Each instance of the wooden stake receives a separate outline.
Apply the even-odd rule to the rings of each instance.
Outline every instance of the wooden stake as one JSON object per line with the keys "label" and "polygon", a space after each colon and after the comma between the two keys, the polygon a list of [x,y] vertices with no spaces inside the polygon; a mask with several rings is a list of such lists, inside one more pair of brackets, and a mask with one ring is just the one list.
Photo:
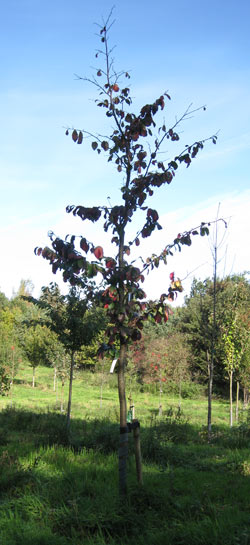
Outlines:
{"label": "wooden stake", "polygon": [[143,484],[142,469],[141,451],[140,440],[140,424],[138,420],[133,420],[132,425],[134,439],[135,449],[135,457],[136,463],[137,479],[139,484]]}

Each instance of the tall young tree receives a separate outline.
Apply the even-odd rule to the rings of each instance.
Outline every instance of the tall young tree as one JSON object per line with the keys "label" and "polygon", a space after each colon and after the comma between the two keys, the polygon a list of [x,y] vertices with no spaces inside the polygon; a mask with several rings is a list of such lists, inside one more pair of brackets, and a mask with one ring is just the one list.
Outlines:
{"label": "tall young tree", "polygon": [[[73,141],[78,144],[91,138],[93,151],[98,154],[105,153],[108,161],[114,164],[120,177],[121,201],[114,206],[98,205],[91,207],[69,205],[66,210],[84,221],[88,220],[95,223],[104,218],[103,228],[105,232],[111,231],[111,241],[114,246],[113,256],[107,255],[103,248],[86,239],[86,230],[84,236],[67,238],[63,240],[51,233],[50,238],[52,247],[36,248],[36,254],[41,255],[51,263],[53,272],[61,269],[65,281],[69,281],[71,285],[86,286],[86,281],[98,275],[102,275],[104,286],[100,299],[107,310],[110,324],[107,330],[108,343],[99,350],[101,355],[107,347],[112,347],[116,341],[119,345],[118,375],[118,387],[120,410],[119,487],[122,494],[126,492],[126,464],[128,449],[128,436],[125,377],[128,344],[139,339],[144,322],[150,315],[157,323],[168,320],[167,300],[174,300],[176,292],[183,290],[180,280],[172,275],[170,288],[158,298],[158,302],[150,303],[145,302],[146,295],[142,288],[145,273],[151,271],[161,263],[167,263],[169,256],[173,256],[173,250],[180,250],[183,245],[191,246],[193,235],[208,235],[208,226],[203,223],[198,227],[178,234],[172,243],[164,245],[161,253],[149,255],[146,259],[140,259],[136,265],[135,260],[129,257],[133,248],[139,246],[141,240],[149,237],[156,230],[161,230],[158,212],[147,204],[158,188],[169,185],[173,180],[180,166],[189,166],[203,148],[206,140],[216,143],[216,135],[204,140],[198,140],[174,153],[173,159],[164,161],[162,153],[165,143],[179,144],[180,138],[177,128],[195,112],[205,110],[205,106],[194,111],[189,108],[168,129],[163,119],[156,127],[156,115],[161,113],[170,97],[167,92],[163,93],[153,103],[144,105],[138,113],[131,111],[132,101],[129,87],[121,81],[130,79],[129,72],[116,72],[109,42],[109,32],[112,22],[111,13],[105,24],[100,27],[100,38],[101,46],[96,55],[96,59],[104,60],[102,66],[97,66],[95,75],[91,78],[78,78],[92,83],[98,92],[97,105],[111,121],[111,132],[109,136],[94,135],[91,131],[74,127],[67,129],[66,134],[71,134]],[[129,235],[131,224],[139,211],[140,228],[135,230],[133,236]],[[93,294],[90,287],[89,298]]]}
{"label": "tall young tree", "polygon": [[[222,258],[219,258],[219,252],[224,242],[225,230],[222,237],[218,240],[218,222],[216,221],[215,223],[212,242],[211,243],[211,248],[213,263],[213,282],[212,299],[213,303],[212,307],[213,309],[211,319],[211,337],[210,350],[207,351],[208,369],[208,417],[207,419],[208,435],[209,440],[211,435],[212,429],[212,400],[213,382],[214,368],[215,352],[215,348],[217,325],[217,277],[218,265]],[[219,202],[218,206],[216,220],[219,216],[220,204]],[[227,223],[225,222],[225,227],[227,227]]]}
{"label": "tall young tree", "polygon": [[46,351],[48,339],[48,330],[46,326],[37,324],[26,328],[22,341],[23,345],[23,350],[32,368],[32,387],[35,388],[35,382],[36,368],[40,365],[44,365],[46,362]]}
{"label": "tall young tree", "polygon": [[243,359],[248,346],[250,333],[250,288],[249,284],[243,276],[237,278],[233,288],[230,303],[224,314],[224,320],[221,328],[224,345],[224,361],[225,369],[229,379],[230,415],[230,426],[233,426],[233,381],[235,374],[237,383],[236,408],[236,419],[238,419],[239,389],[241,378],[244,382],[244,376],[246,369],[246,363]]}
{"label": "tall young tree", "polygon": [[1,298],[0,303],[0,395],[8,395],[10,388],[12,396],[14,377],[16,373],[21,356],[21,352],[18,340],[19,341],[15,325],[15,312],[11,309],[9,301],[3,297]]}
{"label": "tall young tree", "polygon": [[67,295],[62,295],[57,285],[52,283],[50,286],[43,288],[41,298],[35,303],[47,309],[49,320],[47,324],[57,335],[59,340],[67,352],[70,356],[70,365],[69,388],[67,416],[67,431],[70,432],[70,424],[72,399],[73,377],[75,362],[75,354],[81,350],[82,346],[87,345],[92,341],[97,332],[102,328],[102,324],[93,316],[89,310],[89,301],[85,295],[83,299],[79,290],[76,286],[72,287]]}
{"label": "tall young tree", "polygon": [[233,424],[233,379],[234,373],[238,370],[240,362],[241,351],[242,349],[239,334],[237,322],[237,318],[235,317],[230,325],[227,329],[223,336],[224,343],[225,357],[225,368],[228,375],[229,381],[229,388],[230,396],[229,394],[230,402],[230,428]]}

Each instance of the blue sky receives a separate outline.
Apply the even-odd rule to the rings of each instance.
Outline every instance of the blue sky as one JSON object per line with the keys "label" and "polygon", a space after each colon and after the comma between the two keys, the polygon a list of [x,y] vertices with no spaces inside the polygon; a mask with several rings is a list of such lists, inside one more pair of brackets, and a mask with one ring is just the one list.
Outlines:
{"label": "blue sky", "polygon": [[[61,236],[70,232],[79,234],[88,229],[94,241],[105,244],[102,232],[77,222],[64,213],[67,204],[93,205],[106,203],[109,195],[114,203],[119,199],[119,186],[121,179],[113,168],[91,152],[89,144],[78,146],[65,137],[63,126],[75,126],[103,131],[106,121],[93,102],[96,97],[94,88],[75,79],[74,74],[90,76],[99,65],[95,58],[95,49],[99,47],[95,22],[100,23],[112,7],[98,0],[93,3],[77,0],[70,2],[63,0],[10,0],[1,6],[0,39],[0,97],[1,119],[0,142],[0,239],[2,254],[0,277],[0,289],[9,297],[18,288],[21,278],[31,278],[37,293],[42,285],[60,278],[52,276],[47,263],[33,256],[34,246],[47,244],[47,231],[51,229]],[[130,70],[135,110],[168,90],[172,98],[164,113],[167,126],[192,102],[195,108],[206,103],[207,111],[198,113],[181,127],[183,145],[220,131],[217,147],[209,143],[190,168],[180,170],[173,184],[161,190],[150,204],[159,211],[165,228],[160,239],[150,241],[152,248],[170,241],[172,234],[193,226],[193,222],[214,219],[220,201],[222,215],[230,219],[226,243],[222,249],[223,273],[238,272],[249,269],[249,238],[250,180],[248,160],[250,147],[250,40],[249,33],[250,5],[248,1],[192,2],[140,1],[117,2],[114,11],[115,22],[109,39],[116,45],[114,53],[117,69]],[[196,276],[211,276],[211,254],[208,243],[199,240],[193,249],[171,263],[168,270],[160,272],[157,280],[151,280],[147,287],[149,295],[157,297],[156,286],[164,290],[165,277],[175,268],[176,274],[183,277],[197,267]],[[166,149],[167,158],[176,154],[177,148]]]}

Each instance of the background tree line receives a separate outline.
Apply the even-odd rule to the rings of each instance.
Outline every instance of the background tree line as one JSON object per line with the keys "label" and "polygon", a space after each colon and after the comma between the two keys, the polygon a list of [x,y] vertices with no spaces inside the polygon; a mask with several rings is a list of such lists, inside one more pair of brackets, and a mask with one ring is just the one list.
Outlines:
{"label": "background tree line", "polygon": [[[190,293],[182,307],[173,308],[166,323],[158,324],[153,320],[146,323],[142,338],[132,345],[129,352],[128,373],[128,380],[141,389],[159,389],[159,393],[167,391],[184,396],[199,392],[199,384],[205,392],[208,382],[208,366],[211,355],[211,342],[214,334],[214,394],[226,397],[230,394],[231,404],[234,396],[238,402],[240,396],[246,405],[250,386],[250,287],[246,274],[225,277],[216,281],[216,324],[213,323],[213,281],[208,278],[204,282],[194,279]],[[54,368],[54,382],[58,379],[63,382],[72,375],[74,366],[99,370],[98,347],[105,342],[104,332],[107,322],[105,309],[95,303],[89,304],[86,298],[80,296],[76,288],[71,288],[67,296],[62,296],[56,283],[43,288],[39,300],[32,299],[28,282],[22,282],[18,292],[10,301],[0,293],[0,365],[1,395],[8,394],[19,366],[23,361],[28,361],[32,370],[32,383],[35,388],[35,370],[40,364]]]}

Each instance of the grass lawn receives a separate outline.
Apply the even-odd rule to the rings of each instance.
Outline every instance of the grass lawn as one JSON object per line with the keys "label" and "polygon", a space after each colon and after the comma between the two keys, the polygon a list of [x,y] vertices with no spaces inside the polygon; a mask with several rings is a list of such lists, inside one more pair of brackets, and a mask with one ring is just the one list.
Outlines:
{"label": "grass lawn", "polygon": [[[42,367],[37,369],[37,386],[32,389],[32,368],[23,367],[16,378],[11,396],[0,399],[0,543],[4,545],[169,545],[250,545],[250,430],[247,411],[242,411],[240,424],[229,429],[229,404],[215,399],[213,406],[213,438],[208,444],[205,430],[207,405],[206,399],[184,399],[178,412],[179,399],[163,394],[163,417],[158,416],[159,395],[132,391],[137,417],[141,423],[144,486],[137,488],[132,433],[130,437],[130,454],[128,464],[128,477],[129,491],[125,500],[118,499],[117,487],[118,398],[114,376],[108,376],[103,387],[103,399],[100,407],[100,376],[87,372],[76,372],[73,388],[72,417],[71,425],[72,435],[71,445],[67,443],[65,432],[65,413],[60,412],[61,388],[59,384],[57,393],[53,391],[53,370]],[[68,384],[64,394],[66,408]]]}

